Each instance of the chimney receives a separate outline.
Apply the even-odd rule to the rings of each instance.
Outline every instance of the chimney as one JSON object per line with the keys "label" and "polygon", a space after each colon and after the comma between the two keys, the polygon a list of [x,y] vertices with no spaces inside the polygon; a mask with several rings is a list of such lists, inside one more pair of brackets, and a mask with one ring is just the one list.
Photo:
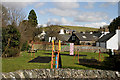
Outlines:
{"label": "chimney", "polygon": [[82,33],[85,34],[85,32]]}
{"label": "chimney", "polygon": [[120,27],[119,25],[117,30],[116,28],[116,34],[118,34],[119,36],[120,32]]}
{"label": "chimney", "polygon": [[90,32],[90,34],[93,34],[93,32]]}

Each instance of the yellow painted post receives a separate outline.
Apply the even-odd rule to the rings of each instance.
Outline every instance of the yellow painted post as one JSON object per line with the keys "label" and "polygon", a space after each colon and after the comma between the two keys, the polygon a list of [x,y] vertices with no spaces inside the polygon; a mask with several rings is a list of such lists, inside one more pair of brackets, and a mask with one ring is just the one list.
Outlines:
{"label": "yellow painted post", "polygon": [[61,41],[59,39],[59,51],[61,51]]}

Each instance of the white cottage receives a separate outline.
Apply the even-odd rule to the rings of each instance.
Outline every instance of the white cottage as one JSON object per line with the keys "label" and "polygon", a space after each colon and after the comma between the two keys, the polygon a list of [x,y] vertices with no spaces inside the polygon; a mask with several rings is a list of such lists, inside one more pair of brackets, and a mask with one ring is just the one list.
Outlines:
{"label": "white cottage", "polygon": [[42,33],[38,35],[38,38],[42,39],[40,40],[44,39],[46,34],[45,31],[42,31]]}
{"label": "white cottage", "polygon": [[64,34],[64,29],[61,29],[59,34]]}
{"label": "white cottage", "polygon": [[109,33],[100,38],[96,43],[96,46],[102,47],[107,49],[111,49],[113,53],[113,50],[119,50],[120,48],[120,29],[118,29],[117,28],[116,33]]}

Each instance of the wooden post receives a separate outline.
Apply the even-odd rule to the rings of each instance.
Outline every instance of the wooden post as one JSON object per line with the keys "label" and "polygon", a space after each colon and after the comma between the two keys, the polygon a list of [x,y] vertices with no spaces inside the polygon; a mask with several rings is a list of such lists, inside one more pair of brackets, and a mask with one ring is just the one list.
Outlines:
{"label": "wooden post", "polygon": [[79,63],[79,52],[77,50],[78,54],[78,65]]}
{"label": "wooden post", "polygon": [[57,63],[57,68],[59,68],[59,56],[61,48],[61,43],[59,39],[58,48],[58,52]]}
{"label": "wooden post", "polygon": [[52,42],[52,52],[51,63],[51,69],[53,69],[53,63],[54,51],[54,39]]}
{"label": "wooden post", "polygon": [[[30,52],[28,52],[28,57],[30,54]],[[30,42],[28,40],[28,46]],[[30,51],[30,48],[29,49]]]}
{"label": "wooden post", "polygon": [[77,49],[75,52],[75,55],[73,60],[74,60],[77,54]]}
{"label": "wooden post", "polygon": [[98,60],[101,61],[101,56],[100,58],[101,52],[99,48],[99,55]]}
{"label": "wooden post", "polygon": [[32,44],[31,49],[31,56],[32,58],[33,46],[33,41],[30,43]]}

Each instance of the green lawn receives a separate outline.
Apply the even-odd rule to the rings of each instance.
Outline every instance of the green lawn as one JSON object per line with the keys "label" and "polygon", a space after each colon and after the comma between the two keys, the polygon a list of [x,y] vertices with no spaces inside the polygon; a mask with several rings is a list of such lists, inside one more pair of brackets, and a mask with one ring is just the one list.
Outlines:
{"label": "green lawn", "polygon": [[[18,57],[6,58],[2,58],[2,72],[7,72],[19,70],[28,69],[37,69],[44,68],[48,68],[52,67],[50,65],[52,64],[48,63],[29,63],[27,62],[31,60],[32,59],[34,58],[32,57],[31,59],[31,55],[27,55],[29,54],[26,52],[22,52],[20,56]],[[97,69],[95,68],[89,67],[81,65],[75,64],[78,63],[78,58],[76,57],[73,61],[74,56],[71,56],[61,55],[62,60],[62,64],[63,68],[67,68],[82,69]],[[91,59],[93,57],[96,59],[98,59],[98,53],[93,53],[83,52],[78,53],[81,55],[87,55],[86,58],[87,59]],[[47,56],[51,57],[51,55],[43,54],[46,53],[51,53],[51,51],[37,51],[39,52],[35,53],[35,57],[40,56]],[[69,52],[61,52],[61,54],[69,54]],[[103,54],[104,58],[105,57],[109,56],[107,54]],[[84,57],[82,56],[78,57],[82,59]]]}

